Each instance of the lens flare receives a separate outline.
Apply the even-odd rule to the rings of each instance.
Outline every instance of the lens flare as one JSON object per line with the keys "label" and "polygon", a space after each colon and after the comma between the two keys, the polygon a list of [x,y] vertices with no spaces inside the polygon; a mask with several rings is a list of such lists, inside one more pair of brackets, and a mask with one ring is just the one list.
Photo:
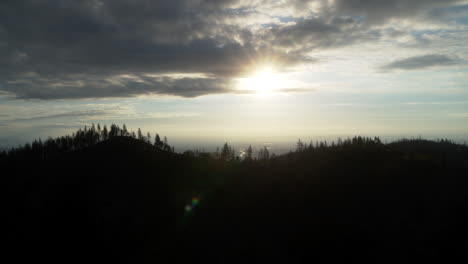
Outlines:
{"label": "lens flare", "polygon": [[195,208],[196,207],[198,206],[200,201],[199,196],[194,196],[193,198],[192,196],[191,202],[190,204],[186,204],[184,208],[184,210],[187,214],[188,213],[192,212]]}
{"label": "lens flare", "polygon": [[199,198],[200,197],[196,196],[192,198],[192,204],[193,206],[197,206],[199,203]]}

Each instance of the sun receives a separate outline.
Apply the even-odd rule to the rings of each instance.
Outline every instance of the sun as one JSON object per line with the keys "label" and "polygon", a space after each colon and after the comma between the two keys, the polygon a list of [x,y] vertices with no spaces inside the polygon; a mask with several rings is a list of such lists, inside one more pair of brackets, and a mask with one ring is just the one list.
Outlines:
{"label": "sun", "polygon": [[239,89],[245,91],[256,94],[265,95],[272,94],[274,91],[279,89],[282,81],[278,74],[274,70],[272,67],[265,67],[256,71],[254,75],[246,78],[239,78]]}

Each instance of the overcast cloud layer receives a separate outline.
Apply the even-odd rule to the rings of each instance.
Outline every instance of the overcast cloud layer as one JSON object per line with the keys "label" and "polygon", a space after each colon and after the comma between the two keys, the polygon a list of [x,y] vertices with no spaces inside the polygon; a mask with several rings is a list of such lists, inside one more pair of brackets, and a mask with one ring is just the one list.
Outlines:
{"label": "overcast cloud layer", "polygon": [[[18,98],[56,99],[74,98],[126,97],[144,94],[165,94],[186,97],[194,97],[209,94],[235,92],[232,85],[232,79],[248,74],[256,65],[267,63],[275,64],[281,72],[298,65],[316,63],[313,52],[327,49],[334,49],[406,35],[412,35],[413,30],[424,30],[424,26],[431,27],[442,27],[454,19],[463,16],[460,12],[466,9],[467,1],[447,0],[318,0],[314,1],[232,0],[131,0],[84,0],[80,1],[64,0],[1,0],[0,5],[0,90]],[[423,55],[397,60],[385,66],[376,65],[376,69],[393,70],[410,70],[436,66],[449,66],[455,63],[452,54],[435,54],[429,51]],[[420,45],[432,40],[417,36]],[[402,24],[406,27],[395,27]]]}

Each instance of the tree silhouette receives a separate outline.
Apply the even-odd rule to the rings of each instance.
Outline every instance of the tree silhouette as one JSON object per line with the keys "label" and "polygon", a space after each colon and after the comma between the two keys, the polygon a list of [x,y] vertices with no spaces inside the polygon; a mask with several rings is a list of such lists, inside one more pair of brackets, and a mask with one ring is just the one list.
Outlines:
{"label": "tree silhouette", "polygon": [[107,140],[108,138],[108,130],[106,125],[104,125],[102,132],[102,138],[103,140]]}
{"label": "tree silhouette", "polygon": [[137,137],[138,140],[144,140],[144,137],[140,128],[138,128]]}
{"label": "tree silhouette", "polygon": [[253,159],[252,158],[252,153],[253,153],[251,145],[250,144],[246,152],[246,158],[249,160]]}
{"label": "tree silhouette", "polygon": [[154,144],[156,147],[161,148],[163,147],[163,143],[160,138],[159,134],[156,134]]}
{"label": "tree silhouette", "polygon": [[230,161],[228,160],[233,160],[235,157],[235,153],[232,147],[228,145],[227,141],[223,146],[221,150],[220,157],[223,160]]}
{"label": "tree silhouette", "polygon": [[112,138],[118,136],[120,134],[119,131],[120,130],[118,126],[114,124],[112,124],[110,128],[109,134],[109,138]]}
{"label": "tree silhouette", "polygon": [[269,154],[268,148],[265,146],[262,148],[261,148],[258,154],[258,159],[261,160],[268,160],[270,155]]}
{"label": "tree silhouette", "polygon": [[124,123],[121,131],[121,135],[124,136],[129,136],[130,135],[127,129],[125,124]]}
{"label": "tree silhouette", "polygon": [[305,147],[303,142],[299,139],[298,140],[296,144],[296,152],[300,152],[304,151]]}

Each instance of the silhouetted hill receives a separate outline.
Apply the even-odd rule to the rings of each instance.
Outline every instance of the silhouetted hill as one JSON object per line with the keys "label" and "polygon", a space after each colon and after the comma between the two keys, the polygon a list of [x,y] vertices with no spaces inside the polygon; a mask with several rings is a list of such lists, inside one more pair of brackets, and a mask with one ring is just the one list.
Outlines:
{"label": "silhouetted hill", "polygon": [[255,260],[270,261],[281,260],[291,262],[306,259],[317,261],[364,259],[380,261],[445,259],[462,255],[467,251],[467,202],[468,147],[445,141],[404,140],[384,145],[378,140],[356,138],[340,144],[311,146],[288,154],[268,159],[229,160],[205,154],[183,155],[167,151],[141,140],[126,136],[116,136],[92,145],[56,155],[32,156],[24,152],[3,158],[8,201],[6,208],[8,218],[7,235],[14,249],[20,252],[35,252],[23,257],[45,258],[68,262],[89,260],[139,262],[174,260],[218,262]]}
{"label": "silhouetted hill", "polygon": [[[467,249],[466,224],[468,151],[467,147],[442,148],[444,143],[429,142],[431,146],[412,152],[423,143],[407,141],[394,145],[372,144],[366,146],[361,144],[322,148],[293,153],[262,163],[251,164],[247,173],[233,174],[231,181],[218,191],[211,204],[200,210],[187,237],[192,237],[190,244],[196,244],[198,237],[209,237],[210,245],[195,249],[196,253],[210,247],[216,252],[221,252],[219,258],[234,256],[240,252],[256,255],[260,259],[289,261],[313,258],[320,261],[343,261],[368,259],[373,261],[426,260],[445,260],[450,257],[463,256]],[[446,162],[447,155],[454,155],[459,162]]]}
{"label": "silhouetted hill", "polygon": [[[192,161],[183,156],[162,150],[152,145],[130,137],[115,137],[92,146],[45,160],[24,164],[16,160],[7,169],[9,177],[10,221],[9,237],[18,241],[30,241],[32,249],[37,246],[43,251],[44,247],[57,248],[61,252],[88,255],[95,250],[107,260],[120,259],[121,252],[127,252],[126,256],[132,258],[142,258],[146,243],[158,244],[158,236],[167,237],[166,233],[175,233],[177,220],[182,213],[183,203],[192,196],[191,192],[196,191],[199,185],[192,183],[201,177],[208,178],[209,174],[199,173],[197,168],[193,168]],[[153,234],[152,243],[147,238],[147,234]],[[34,245],[38,241],[42,245]],[[51,253],[46,250],[43,254]]]}

